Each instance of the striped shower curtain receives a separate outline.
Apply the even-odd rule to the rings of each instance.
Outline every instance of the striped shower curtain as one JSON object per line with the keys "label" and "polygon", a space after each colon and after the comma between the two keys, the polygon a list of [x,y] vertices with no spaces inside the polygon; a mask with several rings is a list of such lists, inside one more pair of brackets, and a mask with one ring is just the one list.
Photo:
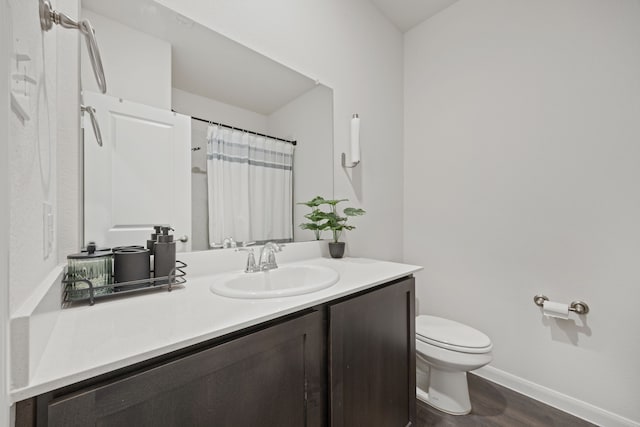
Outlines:
{"label": "striped shower curtain", "polygon": [[293,238],[292,220],[293,154],[294,146],[289,143],[219,126],[209,126],[207,134],[207,163],[209,226],[209,241],[213,244],[221,244],[225,238],[230,237],[239,242],[282,240],[289,240]]}

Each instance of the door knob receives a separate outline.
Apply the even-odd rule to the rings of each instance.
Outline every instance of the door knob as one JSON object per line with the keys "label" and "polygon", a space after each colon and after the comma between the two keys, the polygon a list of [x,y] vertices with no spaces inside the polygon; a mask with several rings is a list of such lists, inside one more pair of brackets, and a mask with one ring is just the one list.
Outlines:
{"label": "door knob", "polygon": [[189,242],[188,241],[189,239],[187,235],[182,235],[184,236],[181,236],[178,240],[183,243]]}

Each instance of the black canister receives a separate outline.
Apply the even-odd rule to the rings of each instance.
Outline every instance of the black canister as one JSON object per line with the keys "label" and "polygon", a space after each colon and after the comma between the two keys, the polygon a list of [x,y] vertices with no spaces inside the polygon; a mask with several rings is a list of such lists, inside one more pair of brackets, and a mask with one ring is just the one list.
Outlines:
{"label": "black canister", "polygon": [[[158,240],[154,246],[154,277],[159,278],[169,276],[175,268],[176,264],[176,243],[173,239],[173,235],[169,235],[169,230],[174,230],[170,227],[162,227],[162,234],[158,236]],[[169,280],[161,280],[153,282],[157,285],[167,284]]]}
{"label": "black canister", "polygon": [[[121,283],[146,279],[150,279],[150,251],[140,246],[131,246],[127,247],[122,247],[114,248],[113,252],[114,260],[114,279],[116,283]],[[144,282],[139,284],[134,284],[125,286],[115,287],[115,291],[121,291],[141,288],[149,286],[149,282]]]}

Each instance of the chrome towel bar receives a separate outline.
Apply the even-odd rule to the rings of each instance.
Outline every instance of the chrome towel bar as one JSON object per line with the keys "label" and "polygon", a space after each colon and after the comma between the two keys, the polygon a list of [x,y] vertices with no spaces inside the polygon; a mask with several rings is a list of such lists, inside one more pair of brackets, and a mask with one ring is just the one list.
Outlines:
{"label": "chrome towel bar", "polygon": [[96,117],[96,111],[93,107],[89,106],[81,105],[81,112],[84,113],[84,112],[88,113],[90,118],[95,137],[97,142],[99,146],[103,147],[103,142],[99,124]]}
{"label": "chrome towel bar", "polygon": [[68,16],[53,9],[49,0],[40,0],[39,5],[40,22],[42,31],[47,31],[51,29],[54,23],[68,29],[77,29],[85,36],[86,44],[96,80],[101,92],[106,94],[106,81],[100,54],[93,28],[87,19],[77,22]]}

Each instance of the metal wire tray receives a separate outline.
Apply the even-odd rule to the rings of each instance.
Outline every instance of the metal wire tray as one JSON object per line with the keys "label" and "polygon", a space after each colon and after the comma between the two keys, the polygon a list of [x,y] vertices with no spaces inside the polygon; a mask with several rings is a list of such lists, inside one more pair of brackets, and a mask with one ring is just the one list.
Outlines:
{"label": "metal wire tray", "polygon": [[[177,259],[175,268],[171,270],[170,274],[167,276],[147,278],[140,280],[116,283],[102,286],[94,286],[91,281],[84,278],[72,278],[66,270],[62,282],[64,286],[62,301],[63,305],[80,301],[89,301],[89,305],[95,305],[95,299],[126,294],[160,289],[165,288],[170,292],[174,286],[186,283],[186,273],[183,269],[187,267],[187,264]],[[83,283],[88,286],[85,288],[74,288],[77,283]]]}

